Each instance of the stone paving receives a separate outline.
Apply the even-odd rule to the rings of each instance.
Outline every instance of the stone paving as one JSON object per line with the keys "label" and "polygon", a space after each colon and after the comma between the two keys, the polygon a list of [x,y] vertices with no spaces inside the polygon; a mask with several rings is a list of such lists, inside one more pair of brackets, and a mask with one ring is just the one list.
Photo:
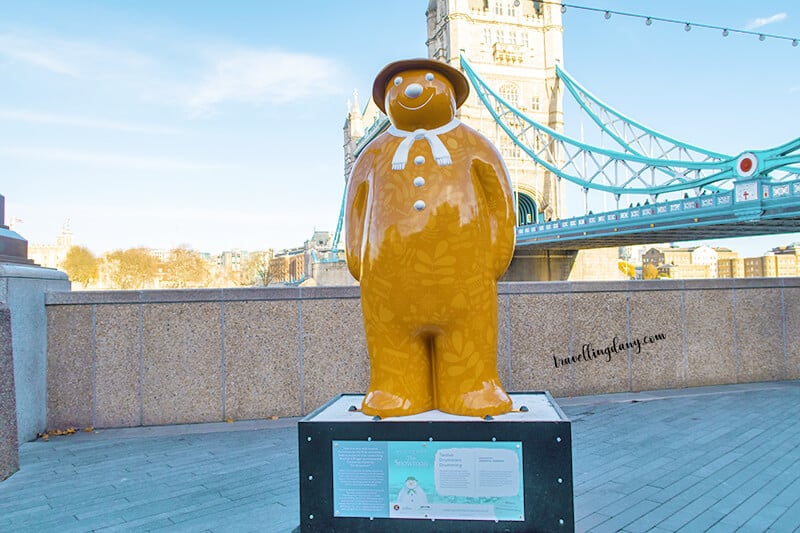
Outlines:
{"label": "stone paving", "polygon": [[[558,403],[572,420],[576,531],[701,531],[788,532],[800,530],[800,382],[794,381],[559,399]],[[247,531],[292,532],[299,522],[296,419],[104,430],[25,443],[21,449],[21,470],[0,485],[0,532],[35,531]]]}

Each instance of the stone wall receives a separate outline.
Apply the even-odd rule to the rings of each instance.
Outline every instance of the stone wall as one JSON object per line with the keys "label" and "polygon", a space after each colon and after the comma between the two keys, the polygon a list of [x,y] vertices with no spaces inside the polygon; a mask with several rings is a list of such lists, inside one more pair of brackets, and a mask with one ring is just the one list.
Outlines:
{"label": "stone wall", "polygon": [[10,310],[0,303],[0,481],[4,480],[19,469],[19,461],[15,390],[14,381],[13,352],[12,347]]}
{"label": "stone wall", "polygon": [[[49,293],[47,297],[48,335],[48,427],[112,427],[304,415],[340,392],[363,392],[368,384],[369,370],[361,317],[358,287],[315,287],[311,288]],[[771,380],[800,379],[800,340],[794,334],[800,325],[800,277],[775,279],[596,282],[502,283],[499,289],[498,367],[507,389],[517,391],[548,389],[558,397],[579,395]]]}

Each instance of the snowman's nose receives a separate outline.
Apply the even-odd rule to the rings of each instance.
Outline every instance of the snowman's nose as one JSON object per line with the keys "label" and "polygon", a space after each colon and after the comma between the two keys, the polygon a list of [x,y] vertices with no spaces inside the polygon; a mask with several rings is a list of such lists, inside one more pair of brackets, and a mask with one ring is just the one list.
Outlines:
{"label": "snowman's nose", "polygon": [[416,83],[412,83],[406,87],[404,93],[406,97],[411,98],[416,98],[420,96],[423,92],[423,88],[420,84]]}

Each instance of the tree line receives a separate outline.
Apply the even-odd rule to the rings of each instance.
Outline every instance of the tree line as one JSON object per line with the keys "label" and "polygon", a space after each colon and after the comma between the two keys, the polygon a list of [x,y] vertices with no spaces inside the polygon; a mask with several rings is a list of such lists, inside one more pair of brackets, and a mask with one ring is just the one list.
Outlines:
{"label": "tree line", "polygon": [[187,247],[178,247],[166,254],[166,259],[162,260],[145,248],[134,248],[109,252],[98,257],[85,247],[73,246],[68,252],[61,266],[73,282],[79,283],[85,288],[132,289],[155,288],[194,288],[236,286],[267,286],[271,282],[270,271],[271,250],[249,253],[236,268],[224,268],[217,265],[215,261],[206,260],[200,253]]}

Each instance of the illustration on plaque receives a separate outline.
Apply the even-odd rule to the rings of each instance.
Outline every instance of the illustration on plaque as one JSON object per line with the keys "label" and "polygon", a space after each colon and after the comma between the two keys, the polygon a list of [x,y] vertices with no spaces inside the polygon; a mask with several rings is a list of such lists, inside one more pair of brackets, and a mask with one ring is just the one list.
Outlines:
{"label": "illustration on plaque", "polygon": [[435,409],[454,414],[476,416],[497,415],[511,410],[511,401],[500,382],[497,370],[497,282],[509,265],[515,247],[515,212],[510,180],[500,154],[486,138],[454,117],[457,109],[469,95],[469,84],[461,72],[441,62],[423,58],[390,63],[376,76],[372,95],[378,107],[388,115],[392,126],[373,140],[359,155],[349,179],[346,201],[346,244],[348,269],[361,284],[361,299],[371,372],[370,385],[362,405],[363,413],[382,417],[408,415]]}
{"label": "illustration on plaque", "polygon": [[427,495],[422,487],[418,483],[415,477],[411,476],[406,479],[406,480],[403,486],[399,492],[396,499],[398,507],[402,505],[408,506],[414,508],[419,508],[428,505]]}

